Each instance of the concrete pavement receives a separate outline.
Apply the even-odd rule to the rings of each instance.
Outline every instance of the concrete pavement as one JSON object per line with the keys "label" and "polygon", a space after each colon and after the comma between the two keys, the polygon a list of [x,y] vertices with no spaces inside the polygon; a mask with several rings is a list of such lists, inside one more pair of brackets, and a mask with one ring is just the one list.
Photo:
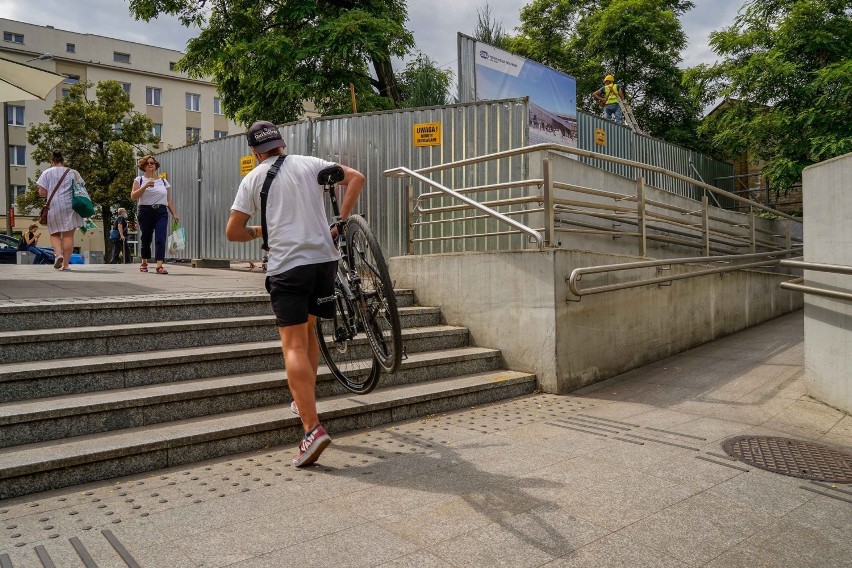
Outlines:
{"label": "concrete pavement", "polygon": [[[192,567],[370,566],[725,567],[789,566],[840,567],[852,565],[852,486],[787,477],[727,459],[720,443],[729,437],[748,434],[789,437],[852,452],[852,417],[804,396],[802,315],[799,311],[565,396],[538,394],[481,407],[348,433],[331,433],[334,441],[317,466],[299,471],[289,465],[295,448],[282,447],[0,502],[0,558],[13,566],[42,566],[46,556],[57,566],[84,566],[87,555],[96,566]],[[170,275],[139,274],[137,266],[89,265],[63,273],[42,266],[0,266],[0,301],[23,302],[36,297],[81,297],[262,289],[263,275],[257,269],[205,270],[169,264]]]}

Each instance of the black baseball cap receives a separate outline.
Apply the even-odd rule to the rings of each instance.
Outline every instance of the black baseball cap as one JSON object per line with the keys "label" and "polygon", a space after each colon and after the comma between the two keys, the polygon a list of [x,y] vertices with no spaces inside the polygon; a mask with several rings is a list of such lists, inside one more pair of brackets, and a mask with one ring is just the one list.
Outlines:
{"label": "black baseball cap", "polygon": [[249,146],[253,148],[259,153],[265,153],[275,148],[285,147],[286,146],[276,125],[267,121],[257,121],[249,127],[246,135]]}

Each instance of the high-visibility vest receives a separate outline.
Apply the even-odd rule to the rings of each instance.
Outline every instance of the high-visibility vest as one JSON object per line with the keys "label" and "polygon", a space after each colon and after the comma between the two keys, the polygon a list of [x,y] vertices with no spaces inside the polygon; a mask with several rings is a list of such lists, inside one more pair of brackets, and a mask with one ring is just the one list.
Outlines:
{"label": "high-visibility vest", "polygon": [[611,85],[604,85],[606,97],[605,104],[616,104],[618,101],[618,86],[614,83]]}

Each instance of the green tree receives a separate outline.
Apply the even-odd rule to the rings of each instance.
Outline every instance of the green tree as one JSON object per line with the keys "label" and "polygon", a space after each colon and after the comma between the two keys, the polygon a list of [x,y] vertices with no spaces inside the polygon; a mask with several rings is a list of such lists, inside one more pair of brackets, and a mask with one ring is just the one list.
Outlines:
{"label": "green tree", "polygon": [[852,122],[849,117],[852,100],[852,12],[848,0],[752,0],[742,8],[733,25],[711,35],[710,45],[724,60],[707,71],[715,81],[716,94],[730,100],[723,111],[706,121],[702,129],[723,153],[733,156],[747,150],[750,155],[765,161],[764,173],[773,187],[786,190],[800,179],[803,168],[813,163],[852,151]]}
{"label": "green tree", "polygon": [[[128,95],[118,81],[102,81],[95,87],[95,100],[88,100],[87,92],[93,85],[89,82],[82,82],[70,87],[68,96],[57,101],[46,113],[48,121],[30,127],[27,132],[28,142],[35,147],[31,155],[37,163],[49,162],[53,150],[61,150],[68,166],[80,172],[93,202],[100,210],[106,237],[112,221],[112,208],[123,207],[133,211],[133,203],[130,199],[130,191],[135,173],[135,155],[145,153],[144,144],[157,144],[160,140],[152,134],[153,122],[148,116],[135,111]],[[35,211],[45,205],[46,199],[38,196],[35,181],[29,179],[29,190],[17,199],[16,204],[24,210]]]}
{"label": "green tree", "polygon": [[449,92],[452,84],[453,75],[452,71],[439,69],[434,61],[420,52],[417,57],[407,64],[405,71],[401,73],[398,79],[402,100],[402,107],[407,108],[441,105],[449,104],[451,97]]}
{"label": "green tree", "polygon": [[176,15],[186,24],[201,26],[201,34],[188,42],[186,55],[178,62],[178,68],[195,77],[211,76],[218,86],[225,114],[241,124],[249,124],[258,118],[280,123],[297,120],[304,113],[303,102],[310,101],[321,114],[351,113],[350,84],[355,86],[358,110],[378,110],[399,107],[401,98],[391,63],[391,57],[405,55],[414,44],[413,35],[405,27],[407,13],[405,0],[290,0],[274,2],[261,0],[130,0],[130,12],[134,17],[148,21],[162,13]]}
{"label": "green tree", "polygon": [[520,34],[509,40],[510,50],[573,76],[577,79],[577,106],[595,114],[601,109],[590,94],[602,86],[603,76],[613,74],[617,83],[626,93],[641,127],[654,136],[691,147],[701,109],[690,94],[690,87],[684,84],[684,73],[678,66],[681,61],[680,54],[688,41],[678,18],[694,6],[686,0],[535,0],[521,10]]}
{"label": "green tree", "polygon": [[474,30],[473,37],[477,40],[501,49],[507,50],[509,47],[509,36],[504,29],[501,21],[497,21],[491,10],[490,6],[486,3],[482,9],[477,8],[477,24]]}

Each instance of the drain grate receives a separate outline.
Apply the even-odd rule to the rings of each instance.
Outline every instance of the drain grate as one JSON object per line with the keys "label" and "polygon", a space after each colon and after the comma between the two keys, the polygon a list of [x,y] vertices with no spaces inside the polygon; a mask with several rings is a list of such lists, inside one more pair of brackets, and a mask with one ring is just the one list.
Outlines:
{"label": "drain grate", "polygon": [[738,436],[724,440],[722,447],[728,455],[755,467],[776,473],[799,478],[840,483],[852,483],[852,455],[815,443],[780,437],[756,436]]}

